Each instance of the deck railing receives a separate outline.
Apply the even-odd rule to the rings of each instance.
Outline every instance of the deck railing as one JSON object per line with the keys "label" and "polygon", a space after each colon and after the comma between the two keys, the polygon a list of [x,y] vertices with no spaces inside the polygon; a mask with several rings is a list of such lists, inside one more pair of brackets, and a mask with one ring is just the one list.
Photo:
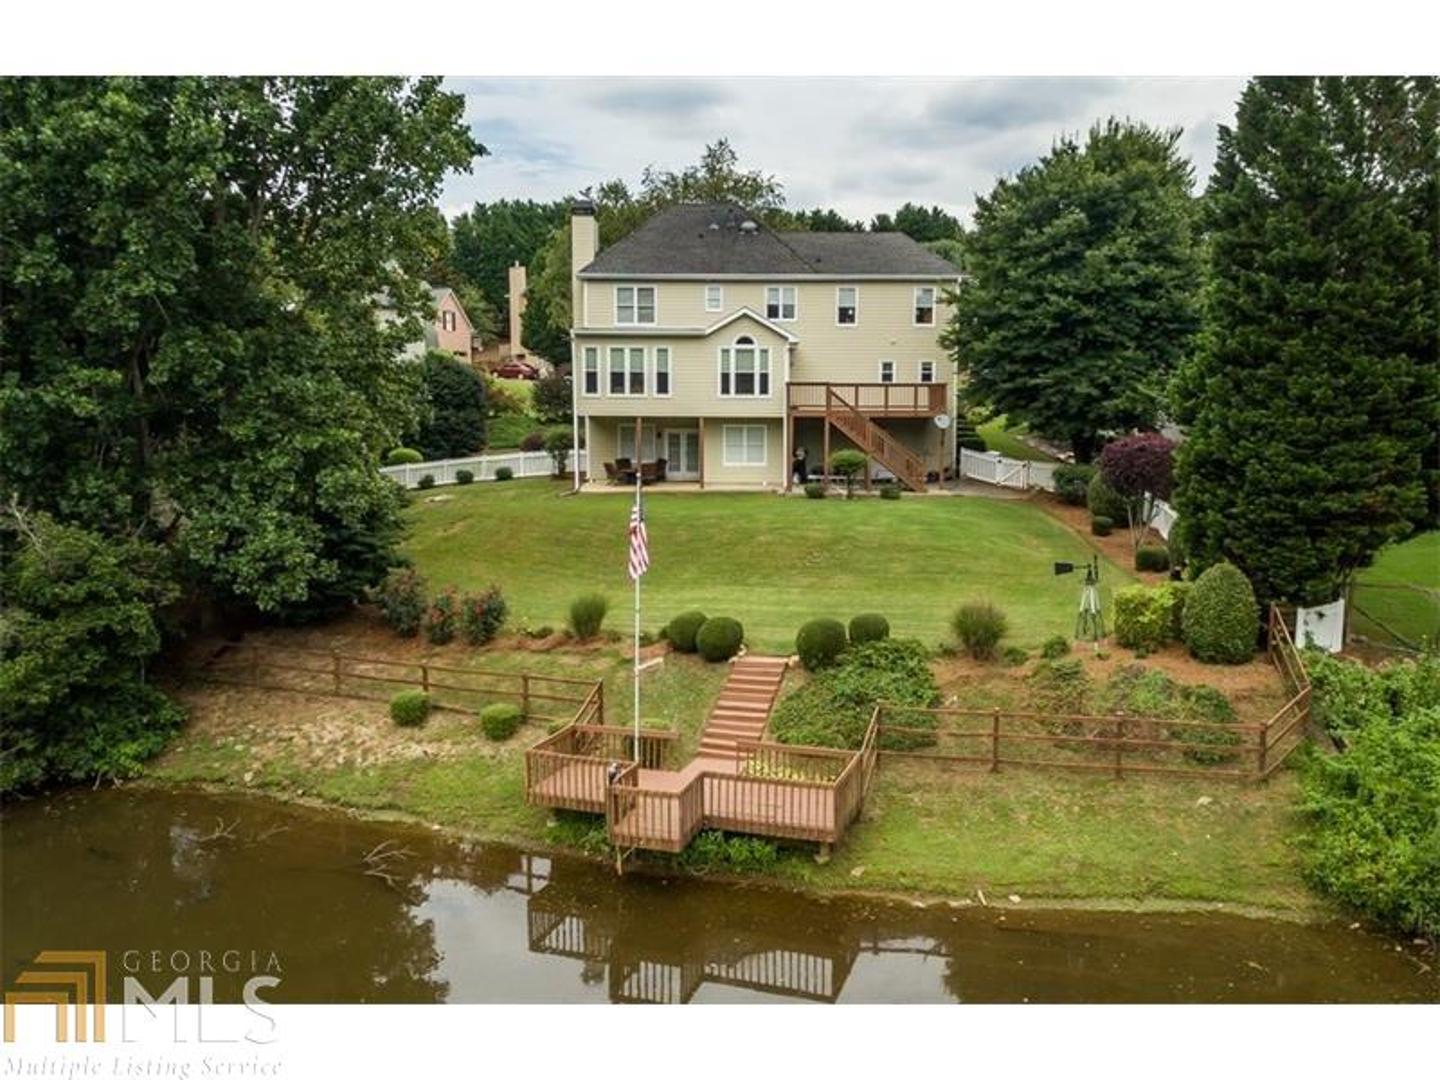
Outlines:
{"label": "deck railing", "polygon": [[676,791],[638,787],[638,767],[632,764],[621,770],[609,787],[606,810],[608,835],[613,845],[622,850],[639,846],[674,852],[682,851],[700,828],[704,814],[703,773]]}
{"label": "deck railing", "polygon": [[[583,706],[577,714],[577,721],[561,728],[527,750],[525,756],[527,801],[533,804],[599,813],[607,812],[606,792],[611,783],[612,766],[636,767],[635,737],[632,729],[579,721],[580,716],[593,717],[600,705],[598,699]],[[662,769],[671,764],[679,735],[670,731],[642,729],[638,753],[639,768]]]}
{"label": "deck railing", "polygon": [[827,392],[836,396],[845,404],[868,415],[885,416],[934,416],[948,411],[948,383],[862,383],[790,382],[787,386],[787,406],[790,411],[823,413],[827,407]]}

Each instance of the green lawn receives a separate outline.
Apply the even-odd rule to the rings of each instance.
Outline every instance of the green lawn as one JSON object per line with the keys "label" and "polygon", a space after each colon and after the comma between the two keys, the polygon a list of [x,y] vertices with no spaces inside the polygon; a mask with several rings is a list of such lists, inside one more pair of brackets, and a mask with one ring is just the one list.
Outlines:
{"label": "green lawn", "polygon": [[[1011,642],[1032,647],[1051,634],[1072,632],[1078,585],[1075,577],[1054,578],[1052,562],[1088,558],[1091,547],[1029,503],[969,497],[813,501],[767,494],[654,494],[646,501],[653,569],[645,578],[645,628],[657,630],[679,611],[694,608],[741,619],[753,648],[788,652],[799,624],[818,615],[847,618],[862,611],[879,611],[890,619],[894,632],[933,643],[946,637],[949,614],[965,599],[984,596],[1002,606],[1011,620]],[[623,630],[629,626],[631,590],[625,573],[629,498],[619,495],[567,495],[567,486],[545,480],[445,489],[445,502],[414,501],[408,514],[414,530],[405,548],[434,587],[453,584],[469,590],[498,583],[511,606],[513,625],[563,625],[573,597],[598,590],[612,600],[608,626]],[[1105,591],[1133,581],[1126,571],[1107,563]]]}
{"label": "green lawn", "polygon": [[1440,640],[1440,531],[1430,531],[1383,550],[1373,566],[1358,575],[1352,595],[1352,626],[1359,633],[1383,642],[1392,641],[1394,634],[1417,646],[1423,639]]}
{"label": "green lawn", "polygon": [[1052,456],[1025,443],[1018,436],[1018,432],[1023,431],[1022,427],[1010,427],[1004,417],[999,417],[981,426],[977,430],[986,443],[986,448],[991,451],[996,451],[1007,457],[1020,460],[1047,461],[1055,460]]}

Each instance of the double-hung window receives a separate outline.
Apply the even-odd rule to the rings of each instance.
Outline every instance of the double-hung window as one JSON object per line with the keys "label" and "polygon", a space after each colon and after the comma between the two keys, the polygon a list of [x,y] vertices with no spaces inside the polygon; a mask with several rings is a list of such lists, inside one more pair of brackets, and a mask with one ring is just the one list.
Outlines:
{"label": "double-hung window", "polygon": [[853,325],[857,323],[858,313],[858,288],[851,286],[842,286],[837,288],[837,300],[836,319],[837,325]]}
{"label": "double-hung window", "polygon": [[624,396],[643,395],[645,391],[645,350],[641,347],[623,347],[618,346],[609,348],[609,370],[608,393],[614,396]]}
{"label": "double-hung window", "polygon": [[732,346],[720,349],[719,382],[719,394],[726,397],[737,396],[766,397],[770,395],[770,349],[756,345],[755,340],[747,336],[738,337]]}
{"label": "double-hung window", "polygon": [[720,312],[723,308],[723,286],[716,284],[709,284],[705,286],[704,301],[706,312]]}
{"label": "double-hung window", "polygon": [[792,286],[769,286],[766,291],[766,317],[773,321],[793,321],[796,317],[796,288]]}
{"label": "double-hung window", "polygon": [[615,286],[615,323],[621,325],[656,324],[656,289],[652,286]]}
{"label": "double-hung window", "polygon": [[723,425],[723,461],[725,465],[765,465],[767,461],[767,430],[765,425]]}
{"label": "double-hung window", "polygon": [[597,396],[600,392],[600,367],[599,348],[592,346],[586,346],[583,351],[582,396]]}
{"label": "double-hung window", "polygon": [[918,363],[918,381],[922,383],[933,383],[935,380],[935,361],[925,360]]}
{"label": "double-hung window", "polygon": [[670,348],[666,347],[655,347],[653,358],[653,391],[656,396],[669,396],[671,392]]}
{"label": "double-hung window", "polygon": [[917,287],[914,292],[914,325],[934,325],[935,319],[936,291],[934,287]]}
{"label": "double-hung window", "polygon": [[442,328],[447,331],[455,331],[457,323],[455,311],[441,310],[441,320]]}
{"label": "double-hung window", "polygon": [[879,381],[882,383],[894,383],[896,380],[896,362],[893,360],[881,360],[879,363]]}

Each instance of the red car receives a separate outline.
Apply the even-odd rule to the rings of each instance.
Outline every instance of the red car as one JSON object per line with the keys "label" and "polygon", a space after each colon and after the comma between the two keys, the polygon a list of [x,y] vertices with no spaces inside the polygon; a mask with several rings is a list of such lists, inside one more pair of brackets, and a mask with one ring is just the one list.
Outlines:
{"label": "red car", "polygon": [[507,361],[495,370],[495,375],[501,378],[512,379],[535,380],[540,376],[538,368],[525,361],[512,359]]}

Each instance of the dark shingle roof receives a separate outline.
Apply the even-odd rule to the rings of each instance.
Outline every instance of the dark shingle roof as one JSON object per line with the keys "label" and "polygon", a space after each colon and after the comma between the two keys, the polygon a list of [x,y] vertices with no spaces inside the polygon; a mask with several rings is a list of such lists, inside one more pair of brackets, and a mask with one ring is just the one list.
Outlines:
{"label": "dark shingle roof", "polygon": [[808,275],[953,277],[957,272],[952,265],[901,233],[853,233],[775,232],[755,223],[747,212],[734,204],[680,204],[659,212],[626,237],[604,250],[580,272],[582,276],[629,275]]}

